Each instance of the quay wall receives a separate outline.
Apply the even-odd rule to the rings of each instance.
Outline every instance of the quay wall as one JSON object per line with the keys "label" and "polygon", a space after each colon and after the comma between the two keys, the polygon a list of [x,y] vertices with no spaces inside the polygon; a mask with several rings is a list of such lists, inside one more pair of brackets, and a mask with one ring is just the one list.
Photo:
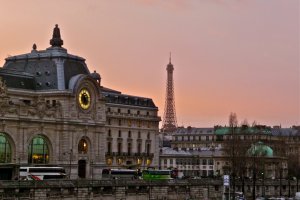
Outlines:
{"label": "quay wall", "polygon": [[[189,199],[200,200],[221,200],[224,192],[228,194],[228,188],[223,188],[223,181],[220,179],[193,179],[191,180],[177,180],[155,181],[131,180],[78,180],[34,181],[0,181],[0,199],[13,200],[17,199],[38,200],[71,200],[75,199],[82,200],[162,200],[184,200]],[[255,182],[255,193],[257,197],[262,195],[269,196],[294,196],[299,188],[298,182],[293,180],[259,180]],[[244,191],[249,200],[252,196],[253,182],[249,180],[244,182],[236,181],[236,191],[242,191],[242,187],[244,187]]]}

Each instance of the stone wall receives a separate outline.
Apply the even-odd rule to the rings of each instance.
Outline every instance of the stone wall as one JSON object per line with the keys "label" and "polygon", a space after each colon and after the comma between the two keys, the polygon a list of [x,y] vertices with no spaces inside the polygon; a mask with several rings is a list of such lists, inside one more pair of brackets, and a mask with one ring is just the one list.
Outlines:
{"label": "stone wall", "polygon": [[[214,200],[218,200],[222,199],[223,191],[223,182],[219,179],[202,179],[200,180],[180,180],[158,181],[128,180],[75,180],[53,181],[0,181],[0,199],[26,199],[35,200],[54,199],[69,200],[73,199],[92,200],[145,200],[184,200],[189,199]],[[280,195],[293,197],[299,186],[297,188],[297,181],[277,180],[264,180],[264,182],[260,181],[256,181],[256,195],[260,197],[263,193],[267,196],[278,196]],[[248,200],[252,197],[252,188],[253,182],[249,181],[244,183],[244,190]],[[236,191],[241,191],[242,183],[237,181],[237,186]]]}

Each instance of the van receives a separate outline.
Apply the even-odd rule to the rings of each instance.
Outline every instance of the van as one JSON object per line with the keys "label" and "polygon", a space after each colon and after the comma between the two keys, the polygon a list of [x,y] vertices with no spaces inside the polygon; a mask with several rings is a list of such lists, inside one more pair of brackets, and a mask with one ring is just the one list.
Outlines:
{"label": "van", "polygon": [[294,200],[295,199],[296,200],[300,200],[300,192],[296,192]]}

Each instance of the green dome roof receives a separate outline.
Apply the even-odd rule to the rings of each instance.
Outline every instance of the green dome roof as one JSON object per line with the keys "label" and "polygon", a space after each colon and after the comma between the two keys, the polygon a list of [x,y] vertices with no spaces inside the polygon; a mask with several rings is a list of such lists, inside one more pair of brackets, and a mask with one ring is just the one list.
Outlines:
{"label": "green dome roof", "polygon": [[263,143],[264,142],[259,142],[257,143],[252,145],[250,149],[248,150],[248,154],[252,156],[258,156],[273,157],[273,152],[272,148],[271,148]]}

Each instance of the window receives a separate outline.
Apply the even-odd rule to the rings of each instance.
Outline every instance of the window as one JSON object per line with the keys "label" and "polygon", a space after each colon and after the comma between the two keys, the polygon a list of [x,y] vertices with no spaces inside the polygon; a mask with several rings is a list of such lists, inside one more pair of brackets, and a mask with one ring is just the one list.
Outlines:
{"label": "window", "polygon": [[118,155],[120,155],[122,151],[122,143],[118,143]]}
{"label": "window", "polygon": [[79,142],[78,147],[78,152],[81,153],[87,153],[88,151],[88,145],[86,140],[85,139],[81,139]]}
{"label": "window", "polygon": [[110,155],[111,151],[111,142],[108,142],[107,145],[107,151]]}
{"label": "window", "polygon": [[11,146],[7,139],[6,135],[2,133],[0,133],[0,163],[7,163],[11,162],[12,154],[11,150]]}
{"label": "window", "polygon": [[118,109],[118,113],[121,113],[121,111],[122,110]]}
{"label": "window", "polygon": [[164,164],[167,165],[167,159],[164,159]]}
{"label": "window", "polygon": [[128,143],[127,147],[128,145],[128,152],[127,150],[128,155],[131,155],[131,143]]}
{"label": "window", "polygon": [[111,108],[109,106],[107,109],[108,112],[111,112]]}
{"label": "window", "polygon": [[120,119],[119,121],[119,126],[123,125],[122,124],[122,121]]}
{"label": "window", "polygon": [[108,121],[108,125],[111,125],[111,119],[109,117]]}
{"label": "window", "polygon": [[149,116],[149,112],[147,112],[146,115]]}
{"label": "window", "polygon": [[137,111],[137,115],[140,115],[140,111]]}
{"label": "window", "polygon": [[150,144],[147,144],[146,152],[148,156],[150,153],[150,146],[151,148]]}
{"label": "window", "polygon": [[132,111],[128,110],[128,114],[132,113],[130,112]]}
{"label": "window", "polygon": [[140,154],[141,152],[141,143],[138,143],[137,148],[137,153]]}
{"label": "window", "polygon": [[119,130],[118,135],[119,138],[121,138],[121,130]]}
{"label": "window", "polygon": [[207,165],[207,160],[205,159],[202,160],[202,165]]}
{"label": "window", "polygon": [[140,140],[141,136],[141,133],[139,131],[138,133],[138,137]]}
{"label": "window", "polygon": [[219,186],[215,185],[215,191],[219,191]]}
{"label": "window", "polygon": [[29,146],[28,153],[28,163],[35,163],[44,164],[49,162],[49,153],[48,146],[44,138],[45,137],[39,136],[35,137],[34,137]]}
{"label": "window", "polygon": [[173,159],[170,159],[170,165],[174,164],[173,163]]}
{"label": "window", "polygon": [[128,138],[131,138],[131,131],[128,131]]}
{"label": "window", "polygon": [[147,135],[147,139],[150,139],[150,133],[148,131]]}
{"label": "window", "polygon": [[108,133],[108,137],[111,137],[111,130],[109,128]]}
{"label": "window", "polygon": [[206,136],[206,141],[209,141],[209,136]]}

